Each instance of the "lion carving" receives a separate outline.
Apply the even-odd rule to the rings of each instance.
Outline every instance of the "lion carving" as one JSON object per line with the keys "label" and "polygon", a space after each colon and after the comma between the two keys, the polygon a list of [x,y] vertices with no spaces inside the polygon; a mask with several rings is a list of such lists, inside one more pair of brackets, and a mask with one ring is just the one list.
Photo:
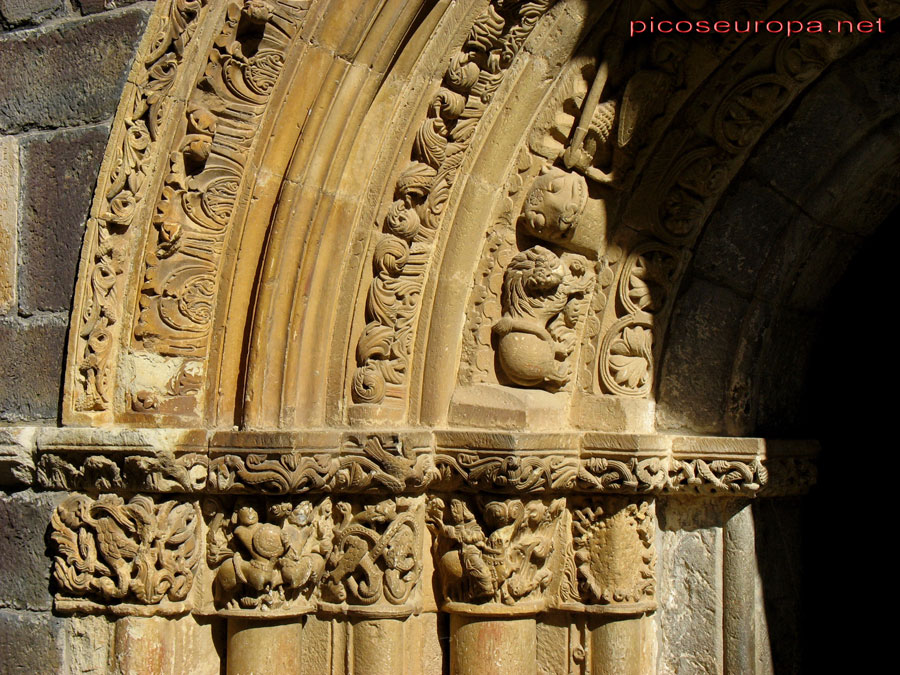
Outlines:
{"label": "lion carving", "polygon": [[502,290],[503,317],[492,328],[498,339],[497,351],[500,367],[507,378],[515,384],[526,387],[543,386],[557,388],[564,386],[569,378],[566,359],[570,350],[551,332],[551,325],[559,318],[568,323],[572,323],[567,311],[573,296],[583,296],[593,281],[579,258],[567,263],[553,252],[543,246],[535,246],[514,255],[505,273]]}

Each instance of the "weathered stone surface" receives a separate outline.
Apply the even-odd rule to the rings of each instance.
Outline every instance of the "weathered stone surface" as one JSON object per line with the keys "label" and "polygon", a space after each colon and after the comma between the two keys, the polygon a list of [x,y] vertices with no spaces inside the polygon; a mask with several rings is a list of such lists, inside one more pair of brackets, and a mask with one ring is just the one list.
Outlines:
{"label": "weathered stone surface", "polygon": [[45,554],[46,545],[44,539],[52,511],[63,496],[56,493],[34,493],[31,489],[7,495],[0,494],[0,558],[0,607],[35,610],[45,610],[51,608],[51,596],[49,590],[49,568]]}
{"label": "weathered stone surface", "polygon": [[779,231],[786,227],[798,209],[770,188],[750,180],[741,183],[733,193],[729,195],[703,232],[694,261],[694,268],[697,274],[716,283],[724,285],[744,295],[752,294],[760,271],[772,246],[776,244]]}
{"label": "weathered stone surface", "polygon": [[53,419],[57,417],[60,393],[60,380],[64,354],[66,329],[64,316],[23,322],[0,320],[0,381],[4,382],[0,390],[0,420],[13,421],[44,419]]}
{"label": "weathered stone surface", "polygon": [[63,629],[63,621],[47,612],[29,612],[4,610],[0,609],[0,668],[5,673],[58,673],[63,665],[63,650],[60,635]]}
{"label": "weathered stone surface", "polygon": [[117,12],[66,22],[52,27],[18,32],[0,37],[0,113],[0,131],[8,133],[30,128],[67,126],[104,120],[114,113],[138,39],[146,23],[149,8],[143,4]]}
{"label": "weathered stone surface", "polygon": [[0,136],[0,315],[7,313],[15,305],[16,267],[16,253],[18,218],[19,160],[18,144],[14,138]]}
{"label": "weathered stone surface", "polygon": [[23,158],[22,222],[20,228],[21,266],[19,276],[19,311],[28,314],[42,310],[69,310],[74,279],[92,192],[108,135],[108,127],[102,125],[85,128],[37,134],[23,142],[21,150]]}
{"label": "weathered stone surface", "polygon": [[124,7],[133,4],[140,0],[75,0],[83,15],[91,14],[120,7]]}
{"label": "weathered stone surface", "polygon": [[723,662],[722,551],[723,544],[722,515],[720,504],[711,501],[670,499],[658,508],[660,527],[659,593],[661,638],[656,672],[660,675],[691,673],[719,673]]}
{"label": "weathered stone surface", "polygon": [[0,23],[4,22],[12,26],[29,23],[35,24],[60,11],[65,11],[65,0],[0,0]]}
{"label": "weathered stone surface", "polygon": [[662,428],[682,428],[707,431],[715,431],[721,427],[725,392],[731,373],[734,351],[742,320],[750,303],[729,290],[697,279],[689,287],[681,299],[670,329],[670,337],[664,357],[660,397],[657,408],[657,423]]}
{"label": "weathered stone surface", "polygon": [[0,429],[0,486],[27,486],[33,484],[35,467],[33,454],[36,431],[35,427],[25,427],[13,426]]}

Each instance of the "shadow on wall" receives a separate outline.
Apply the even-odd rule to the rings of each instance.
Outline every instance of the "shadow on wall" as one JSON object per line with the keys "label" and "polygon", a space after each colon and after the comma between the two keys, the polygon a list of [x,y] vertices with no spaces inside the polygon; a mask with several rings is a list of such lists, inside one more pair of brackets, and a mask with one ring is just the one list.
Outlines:
{"label": "shadow on wall", "polygon": [[900,242],[900,209],[867,240],[833,292],[823,314],[810,365],[799,432],[822,441],[818,483],[804,500],[762,500],[756,506],[757,550],[768,552],[759,562],[775,673],[882,672],[893,637],[889,630],[891,620],[883,617],[880,608],[891,609],[896,594],[890,571],[895,566],[889,546],[891,517],[890,462],[874,462],[875,457],[892,451],[890,431],[897,413],[894,392],[898,368],[891,354],[891,329],[875,325],[897,280],[891,253]]}

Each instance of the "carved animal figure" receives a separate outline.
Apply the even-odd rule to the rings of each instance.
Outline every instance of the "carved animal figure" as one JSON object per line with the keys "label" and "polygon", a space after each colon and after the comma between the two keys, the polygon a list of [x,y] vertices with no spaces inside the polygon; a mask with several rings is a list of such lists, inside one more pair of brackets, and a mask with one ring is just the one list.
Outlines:
{"label": "carved animal figure", "polygon": [[566,306],[570,295],[563,283],[567,270],[558,256],[542,246],[535,246],[514,256],[505,273],[502,291],[503,316],[493,329],[498,338],[498,359],[503,372],[513,383],[527,387],[543,385],[562,386],[567,380],[566,367],[560,360],[566,356],[557,347],[548,329],[548,325]]}

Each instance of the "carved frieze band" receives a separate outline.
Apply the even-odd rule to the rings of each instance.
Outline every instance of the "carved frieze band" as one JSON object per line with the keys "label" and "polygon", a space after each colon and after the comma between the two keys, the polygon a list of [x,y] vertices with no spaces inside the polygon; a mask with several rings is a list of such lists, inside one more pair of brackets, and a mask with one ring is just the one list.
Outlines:
{"label": "carved frieze band", "polygon": [[[402,617],[422,610],[432,591],[422,583],[426,557],[432,557],[439,590],[438,606],[447,611],[488,615],[532,614],[553,608],[590,613],[641,613],[655,608],[655,517],[653,500],[641,497],[568,497],[527,498],[480,495],[405,496],[369,499],[341,498],[208,497],[198,502],[164,497],[73,494],[58,506],[51,519],[57,609],[62,611],[109,612],[126,615],[179,614],[273,617],[318,613],[358,614],[369,617]],[[427,550],[426,528],[431,532],[431,552]]]}
{"label": "carved frieze band", "polygon": [[487,491],[510,494],[556,493],[619,494],[649,494],[680,493],[754,496],[805,492],[815,480],[814,445],[806,443],[767,446],[759,439],[623,435],[611,434],[494,434],[482,432],[320,432],[295,435],[242,432],[207,435],[201,431],[141,430],[139,437],[111,434],[104,444],[100,430],[48,430],[38,437],[34,461],[39,485],[49,489],[200,494],[415,494],[427,491]]}

